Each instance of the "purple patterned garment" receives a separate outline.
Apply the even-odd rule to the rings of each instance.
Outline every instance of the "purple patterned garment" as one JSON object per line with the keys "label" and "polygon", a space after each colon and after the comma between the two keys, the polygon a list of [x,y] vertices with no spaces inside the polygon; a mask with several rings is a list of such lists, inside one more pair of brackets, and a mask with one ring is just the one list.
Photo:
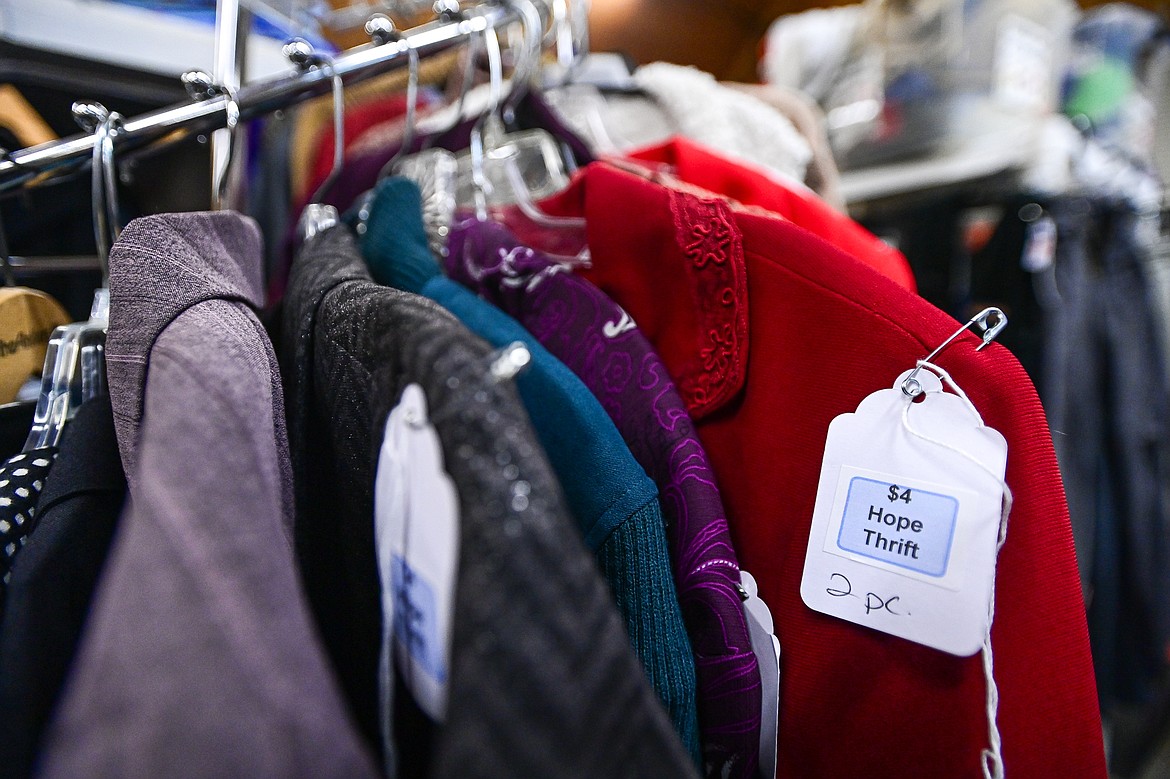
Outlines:
{"label": "purple patterned garment", "polygon": [[594,393],[615,423],[638,461],[659,487],[680,603],[696,659],[700,734],[707,777],[754,777],[758,766],[761,711],[761,684],[739,593],[739,568],[714,475],[680,395],[660,359],[626,312],[595,286],[544,255],[521,245],[503,225],[465,220],[454,227],[449,238],[448,274],[520,321],[538,341],[568,366]]}

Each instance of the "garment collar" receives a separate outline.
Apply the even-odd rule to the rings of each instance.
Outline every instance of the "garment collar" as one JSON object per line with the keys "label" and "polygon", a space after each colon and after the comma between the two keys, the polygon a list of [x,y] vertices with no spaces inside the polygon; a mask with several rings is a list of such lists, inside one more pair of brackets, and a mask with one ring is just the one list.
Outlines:
{"label": "garment collar", "polygon": [[159,335],[183,312],[202,302],[214,299],[238,301],[258,310],[263,302],[261,235],[255,222],[234,212],[214,212],[159,214],[133,220],[122,232],[110,253],[110,315],[106,351],[109,381],[120,447],[127,473],[133,473],[132,465],[144,403],[144,392],[150,353]]}
{"label": "garment collar", "polygon": [[[576,176],[569,189],[545,205],[551,213],[584,216],[592,266],[581,272],[629,311],[655,347],[676,382],[693,418],[704,418],[730,402],[744,386],[749,351],[747,278],[742,236],[735,220],[732,205],[724,198],[633,164],[627,169],[607,160],[589,165]],[[519,227],[517,219],[509,219],[509,226]],[[687,303],[666,305],[662,301],[683,301]],[[521,228],[523,238],[533,233]]]}

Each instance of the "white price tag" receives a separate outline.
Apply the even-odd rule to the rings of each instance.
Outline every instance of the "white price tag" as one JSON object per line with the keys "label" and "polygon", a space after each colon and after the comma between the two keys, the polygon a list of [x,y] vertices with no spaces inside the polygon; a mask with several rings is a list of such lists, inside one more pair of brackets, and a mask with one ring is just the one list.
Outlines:
{"label": "white price tag", "polygon": [[978,653],[988,631],[988,607],[993,587],[1007,451],[1006,442],[998,432],[983,425],[977,413],[963,398],[945,392],[937,376],[924,370],[917,379],[925,391],[916,403],[899,389],[908,372],[892,387],[867,396],[855,412],[839,416],[830,424],[801,586],[802,599],[812,609],[960,656]]}
{"label": "white price tag", "polygon": [[1054,221],[1049,215],[1045,214],[1028,224],[1025,243],[1021,258],[1021,265],[1025,271],[1032,273],[1043,271],[1052,265],[1055,259],[1058,231]]}
{"label": "white price tag", "polygon": [[421,710],[439,723],[445,720],[451,651],[451,637],[460,532],[457,492],[444,468],[439,437],[428,421],[426,399],[421,387],[412,383],[404,389],[400,403],[389,413],[377,469],[375,488],[375,539],[382,594],[383,625],[382,690],[383,701],[388,701],[393,680],[390,663],[391,655]]}
{"label": "white price tag", "polygon": [[757,582],[749,572],[740,570],[740,579],[746,598],[743,605],[753,651],[756,656],[761,679],[761,719],[759,761],[759,775],[761,779],[775,779],[777,773],[779,720],[779,664],[781,653],[779,640],[774,633],[774,621],[770,610],[765,602],[759,597]]}

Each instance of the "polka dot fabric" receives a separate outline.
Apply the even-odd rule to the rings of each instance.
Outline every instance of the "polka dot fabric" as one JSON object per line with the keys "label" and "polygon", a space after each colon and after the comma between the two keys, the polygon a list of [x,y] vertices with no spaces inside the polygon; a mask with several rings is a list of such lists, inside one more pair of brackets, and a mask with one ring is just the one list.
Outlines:
{"label": "polka dot fabric", "polygon": [[0,577],[6,585],[9,578],[13,558],[24,544],[34,525],[36,506],[50,468],[57,454],[57,447],[45,447],[16,455],[8,459],[0,468]]}

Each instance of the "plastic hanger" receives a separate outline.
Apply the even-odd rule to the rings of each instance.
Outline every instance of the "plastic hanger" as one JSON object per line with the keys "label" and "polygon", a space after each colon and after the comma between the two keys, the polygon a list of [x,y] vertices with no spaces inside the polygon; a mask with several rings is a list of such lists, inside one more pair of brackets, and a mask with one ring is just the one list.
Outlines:
{"label": "plastic hanger", "polygon": [[102,287],[96,290],[89,320],[56,328],[50,338],[42,376],[41,391],[34,414],[33,425],[24,447],[25,451],[58,444],[66,424],[85,401],[107,393],[104,347],[109,318],[109,250],[120,233],[113,140],[121,129],[122,117],[96,102],[78,102],[73,105],[73,114],[79,125],[95,134],[92,164],[92,203],[95,238],[103,279]]}
{"label": "plastic hanger", "polygon": [[530,80],[532,65],[539,55],[541,32],[535,7],[527,0],[517,0],[523,21],[524,41],[508,100],[501,102],[503,88],[502,57],[495,30],[485,30],[484,37],[488,58],[490,85],[490,107],[472,129],[469,152],[457,157],[459,172],[456,182],[456,199],[461,205],[474,204],[476,216],[482,221],[486,219],[488,205],[516,204],[524,215],[542,227],[583,229],[584,219],[552,216],[542,211],[535,201],[561,191],[569,184],[557,142],[547,131],[535,130],[509,133],[504,130],[504,116],[512,113],[517,97],[528,86],[518,83]]}
{"label": "plastic hanger", "polygon": [[576,76],[588,52],[588,2],[580,0],[553,0],[553,28],[556,56],[556,67],[546,69],[544,97],[551,107],[558,112],[589,145],[593,150],[603,153],[612,153],[622,148],[609,132],[605,119],[607,105],[600,89],[594,84],[576,82]]}

